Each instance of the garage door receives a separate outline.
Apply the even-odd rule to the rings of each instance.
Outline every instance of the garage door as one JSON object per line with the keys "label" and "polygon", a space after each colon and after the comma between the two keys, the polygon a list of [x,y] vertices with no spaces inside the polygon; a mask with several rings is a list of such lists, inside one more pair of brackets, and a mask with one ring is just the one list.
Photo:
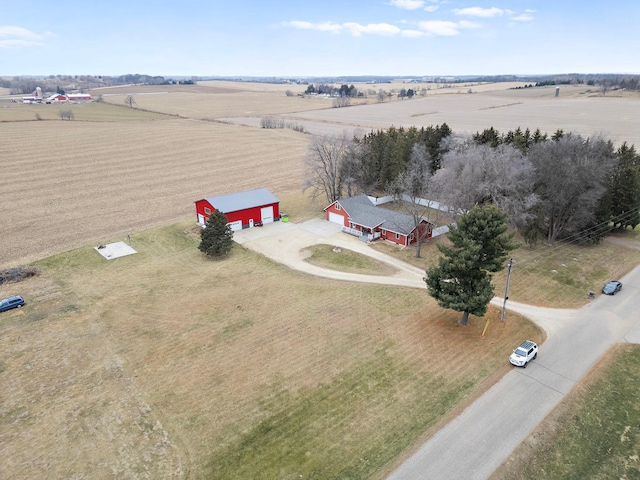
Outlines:
{"label": "garage door", "polygon": [[329,221],[335,223],[339,224],[344,227],[344,216],[342,215],[331,212],[329,212]]}
{"label": "garage door", "polygon": [[239,221],[230,222],[226,225],[229,225],[230,226],[232,231],[235,231],[242,230],[242,222],[241,220],[237,220]]}
{"label": "garage door", "polygon": [[270,207],[265,207],[261,208],[261,220],[263,224],[268,223],[270,223],[274,221],[273,212],[273,206],[268,206]]}

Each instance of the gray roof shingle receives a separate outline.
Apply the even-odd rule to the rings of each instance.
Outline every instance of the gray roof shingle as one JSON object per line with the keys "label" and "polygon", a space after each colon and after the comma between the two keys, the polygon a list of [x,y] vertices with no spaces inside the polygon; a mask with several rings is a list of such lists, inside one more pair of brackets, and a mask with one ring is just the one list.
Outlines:
{"label": "gray roof shingle", "polygon": [[376,227],[406,235],[410,234],[415,228],[414,220],[412,216],[391,210],[375,206],[364,193],[356,196],[337,200],[340,205],[348,214],[352,222],[372,229]]}
{"label": "gray roof shingle", "polygon": [[205,198],[216,210],[220,210],[224,213],[228,213],[253,207],[261,206],[274,203],[278,203],[279,199],[272,194],[267,188],[260,188],[253,190],[218,196]]}

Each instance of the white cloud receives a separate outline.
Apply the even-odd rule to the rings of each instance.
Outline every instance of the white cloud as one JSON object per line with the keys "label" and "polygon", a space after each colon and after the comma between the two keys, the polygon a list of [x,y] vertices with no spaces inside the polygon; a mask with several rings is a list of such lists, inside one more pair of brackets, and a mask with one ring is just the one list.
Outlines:
{"label": "white cloud", "polygon": [[439,21],[436,20],[432,21],[423,21],[418,24],[420,28],[424,31],[429,34],[440,36],[454,36],[460,33],[460,29],[458,23],[454,22],[446,21]]}
{"label": "white cloud", "polygon": [[363,25],[353,22],[343,23],[343,27],[347,30],[354,36],[361,36],[362,34],[385,35],[395,35],[401,32],[400,27],[386,23],[371,24]]}
{"label": "white cloud", "polygon": [[480,26],[475,23],[467,21],[454,22],[446,21],[423,21],[418,23],[418,25],[427,35],[444,36],[454,36],[459,35],[461,29],[477,28]]}
{"label": "white cloud", "polygon": [[524,22],[528,21],[532,21],[535,19],[534,18],[531,14],[527,13],[525,13],[520,15],[512,17],[511,20]]}
{"label": "white cloud", "polygon": [[391,0],[389,5],[394,6],[398,8],[409,10],[413,10],[418,9],[423,7],[425,3],[424,0]]}
{"label": "white cloud", "polygon": [[401,29],[397,26],[386,23],[368,24],[364,25],[354,22],[348,22],[341,24],[330,22],[314,23],[303,21],[292,21],[288,22],[284,22],[284,25],[296,28],[326,32],[337,34],[344,31],[349,33],[353,36],[359,37],[364,34],[393,36],[400,33]]}
{"label": "white cloud", "polygon": [[431,6],[426,6],[424,9],[424,11],[431,13],[436,11],[437,9],[438,11],[439,6],[435,5],[429,5]]}
{"label": "white cloud", "polygon": [[470,7],[468,8],[458,9],[454,9],[454,13],[457,15],[466,16],[472,16],[476,17],[489,18],[493,17],[500,16],[510,13],[510,11],[501,9],[496,7],[487,8],[477,7]]}
{"label": "white cloud", "polygon": [[46,37],[44,36],[30,31],[21,27],[13,26],[0,26],[0,48],[6,49],[13,48],[35,46],[41,46],[45,44],[41,41]]}
{"label": "white cloud", "polygon": [[0,26],[0,37],[16,37],[31,40],[36,40],[44,38],[43,36],[30,31],[21,27],[13,26]]}

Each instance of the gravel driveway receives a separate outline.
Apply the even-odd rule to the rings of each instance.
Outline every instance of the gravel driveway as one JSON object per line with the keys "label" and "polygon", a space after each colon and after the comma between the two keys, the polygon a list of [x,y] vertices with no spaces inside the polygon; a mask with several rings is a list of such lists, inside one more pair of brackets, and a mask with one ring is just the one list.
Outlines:
{"label": "gravel driveway", "polygon": [[[366,243],[353,236],[341,232],[341,226],[322,219],[313,219],[296,225],[290,222],[275,222],[259,228],[245,229],[234,233],[234,240],[245,247],[293,269],[305,272],[314,275],[333,279],[357,282],[396,285],[414,288],[426,289],[426,285],[423,279],[425,271],[395,259],[372,248]],[[398,271],[394,274],[387,276],[368,275],[349,273],[318,267],[306,262],[302,250],[308,247],[319,244],[326,244],[336,246],[363,254],[390,265]]]}

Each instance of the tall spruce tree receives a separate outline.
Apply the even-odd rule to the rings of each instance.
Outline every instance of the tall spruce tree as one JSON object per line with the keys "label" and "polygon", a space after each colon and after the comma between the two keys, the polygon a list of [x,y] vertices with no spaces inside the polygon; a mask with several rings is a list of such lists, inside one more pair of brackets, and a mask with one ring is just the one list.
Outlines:
{"label": "tall spruce tree", "polygon": [[201,242],[198,248],[208,256],[213,257],[221,257],[229,253],[233,245],[233,232],[228,224],[228,220],[224,213],[219,210],[215,210],[208,219],[205,227],[201,232]]}
{"label": "tall spruce tree", "polygon": [[491,282],[492,274],[503,268],[509,252],[516,247],[513,241],[513,234],[507,234],[506,214],[492,204],[487,206],[476,206],[459,218],[458,225],[451,228],[449,238],[453,246],[438,245],[438,249],[444,254],[439,260],[439,264],[427,270],[425,280],[429,293],[441,307],[453,309],[464,313],[459,323],[464,326],[468,325],[468,317],[470,313],[477,316],[484,316],[488,304],[494,295],[494,288]]}

